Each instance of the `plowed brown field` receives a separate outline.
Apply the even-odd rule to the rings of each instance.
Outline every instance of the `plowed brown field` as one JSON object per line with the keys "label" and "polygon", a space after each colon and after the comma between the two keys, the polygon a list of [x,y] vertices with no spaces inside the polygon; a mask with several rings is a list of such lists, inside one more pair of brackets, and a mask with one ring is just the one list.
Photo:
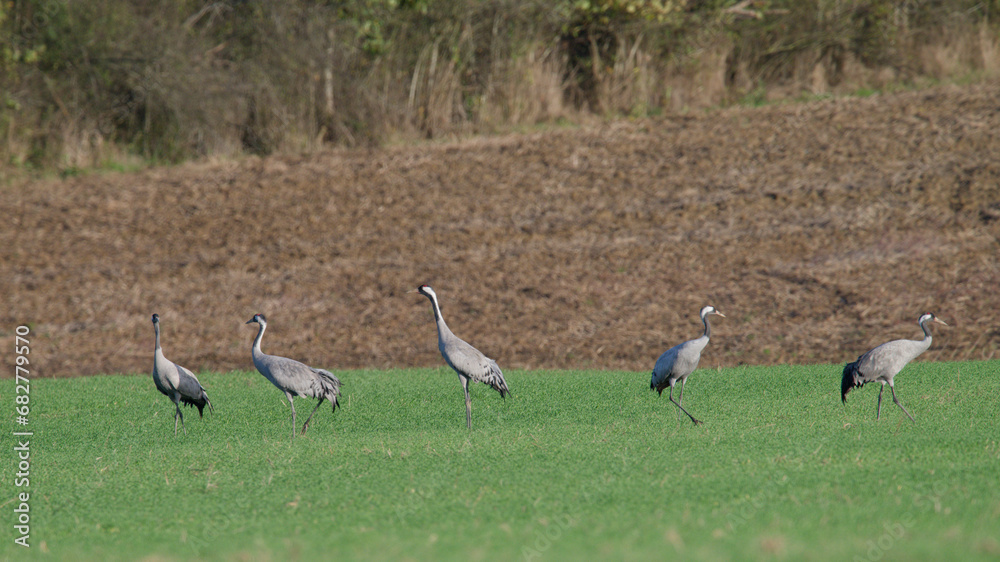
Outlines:
{"label": "plowed brown field", "polygon": [[243,324],[257,311],[270,319],[263,350],[330,368],[440,365],[432,313],[426,298],[406,292],[425,282],[436,288],[448,325],[506,368],[600,368],[648,371],[663,349],[699,334],[698,309],[712,303],[728,316],[716,319],[702,365],[846,362],[880,341],[920,335],[915,319],[927,310],[945,320],[924,360],[1000,358],[1000,84],[995,84],[714,112],[436,144],[186,165],[127,174],[107,173],[7,186],[0,197],[4,285],[0,345],[10,359],[16,325],[30,324],[33,375],[50,377],[151,370],[153,345],[152,312],[160,313],[166,357],[197,370],[251,369],[250,345],[256,330]]}

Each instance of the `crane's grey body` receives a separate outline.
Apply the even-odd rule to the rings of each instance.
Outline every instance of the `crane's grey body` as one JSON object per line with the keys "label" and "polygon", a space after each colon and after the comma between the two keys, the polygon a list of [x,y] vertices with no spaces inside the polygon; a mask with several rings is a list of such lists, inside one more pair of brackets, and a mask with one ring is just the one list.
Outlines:
{"label": "crane's grey body", "polygon": [[459,376],[465,394],[467,421],[467,427],[471,430],[471,400],[468,388],[470,380],[486,384],[500,393],[502,399],[510,392],[500,368],[494,360],[486,356],[471,345],[454,335],[448,327],[442,316],[436,295],[431,287],[427,285],[423,285],[415,291],[429,298],[432,304],[438,333],[438,347],[445,361]]}
{"label": "crane's grey body", "polygon": [[[702,422],[696,419],[681,406],[684,386],[688,377],[697,367],[703,350],[709,342],[711,330],[707,317],[712,314],[726,317],[712,306],[706,306],[699,312],[704,325],[704,332],[701,337],[679,344],[669,349],[660,356],[653,367],[650,388],[655,389],[662,395],[662,389],[670,387],[669,398],[678,407],[679,411],[687,414],[694,424],[699,426]],[[672,397],[672,391],[677,380],[681,382],[681,388],[678,401],[674,401]]]}
{"label": "crane's grey body", "polygon": [[842,383],[842,402],[846,402],[846,396],[854,387],[860,387],[869,382],[881,382],[877,410],[877,419],[880,419],[881,400],[885,385],[889,385],[894,403],[899,406],[910,419],[916,421],[899,401],[895,393],[893,379],[907,364],[928,349],[932,342],[932,337],[926,324],[932,322],[948,325],[931,314],[924,314],[917,321],[924,334],[923,340],[895,340],[880,345],[859,356],[857,360],[846,365],[843,370]]}
{"label": "crane's grey body", "polygon": [[163,353],[160,342],[159,314],[152,314],[155,336],[154,363],[152,375],[156,388],[162,393],[172,400],[175,405],[175,437],[177,433],[178,418],[186,435],[186,428],[183,421],[183,414],[180,407],[181,403],[198,408],[199,416],[203,416],[203,408],[207,405],[214,411],[207,394],[195,375],[189,370],[166,359]]}
{"label": "crane's grey body", "polygon": [[318,398],[319,401],[303,426],[302,433],[306,433],[309,422],[324,400],[330,400],[333,413],[339,405],[340,381],[335,375],[328,371],[308,366],[298,361],[283,357],[264,354],[261,350],[261,340],[266,327],[266,319],[263,314],[257,314],[246,324],[259,323],[259,330],[252,347],[252,356],[255,367],[264,377],[285,394],[292,410],[292,437],[295,438],[296,413],[292,397],[299,396]]}

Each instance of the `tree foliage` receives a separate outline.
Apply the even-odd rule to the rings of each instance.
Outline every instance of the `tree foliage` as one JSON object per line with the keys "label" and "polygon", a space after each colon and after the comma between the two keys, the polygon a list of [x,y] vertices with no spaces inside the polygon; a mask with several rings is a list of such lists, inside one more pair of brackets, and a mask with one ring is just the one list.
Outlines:
{"label": "tree foliage", "polygon": [[73,160],[107,158],[108,146],[149,159],[175,161],[200,155],[308,149],[319,144],[372,144],[391,136],[436,136],[520,123],[499,121],[554,118],[553,108],[569,107],[576,111],[625,112],[669,106],[668,94],[652,85],[665,83],[674,64],[702,48],[707,37],[730,45],[729,64],[759,81],[788,79],[802,53],[839,60],[852,56],[863,64],[908,68],[907,47],[915,36],[947,24],[958,35],[995,17],[1000,1],[902,2],[887,0],[555,0],[318,0],[130,1],[0,0],[0,124],[10,141],[0,153],[3,162],[38,167],[76,165]]}

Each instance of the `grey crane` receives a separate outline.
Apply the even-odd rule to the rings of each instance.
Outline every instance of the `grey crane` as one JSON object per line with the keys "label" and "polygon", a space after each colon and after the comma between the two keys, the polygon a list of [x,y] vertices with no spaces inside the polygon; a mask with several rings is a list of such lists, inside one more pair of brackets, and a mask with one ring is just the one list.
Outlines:
{"label": "grey crane", "polygon": [[207,405],[213,412],[214,410],[205,390],[201,385],[196,376],[189,370],[166,359],[161,348],[159,318],[158,314],[153,314],[152,319],[155,335],[154,363],[152,376],[157,389],[173,401],[175,405],[175,435],[176,437],[178,417],[186,435],[180,403],[197,407],[200,417],[203,416],[203,408]]}
{"label": "grey crane", "polygon": [[[660,356],[656,362],[652,374],[650,388],[655,389],[662,395],[662,390],[669,386],[670,390],[669,399],[676,405],[680,412],[687,414],[694,424],[699,426],[702,422],[696,419],[681,406],[686,379],[696,369],[700,359],[701,353],[708,343],[710,338],[710,325],[708,319],[708,315],[726,316],[710,305],[702,308],[700,312],[700,317],[704,325],[704,332],[701,337],[679,344],[669,349]],[[679,380],[682,384],[677,402],[672,397],[672,393],[675,383]]]}
{"label": "grey crane", "polygon": [[434,312],[438,334],[438,347],[445,361],[459,376],[465,396],[467,428],[471,429],[471,401],[468,387],[470,380],[486,384],[498,392],[504,399],[510,392],[503,375],[497,363],[466,342],[454,335],[448,327],[442,316],[436,294],[430,286],[425,284],[410,292],[417,292],[430,299]]}
{"label": "grey crane", "polygon": [[918,323],[925,336],[922,340],[910,340],[904,339],[891,341],[880,345],[864,353],[855,361],[847,364],[843,370],[841,390],[842,390],[842,402],[846,403],[846,396],[854,387],[860,387],[869,382],[880,382],[882,386],[879,390],[876,420],[880,418],[882,395],[887,382],[891,390],[894,403],[915,423],[914,419],[900,402],[895,394],[893,379],[907,364],[928,349],[932,341],[932,337],[927,325],[929,321],[947,326],[946,323],[936,318],[934,314],[927,313],[919,316]]}
{"label": "grey crane", "polygon": [[296,413],[293,402],[293,397],[300,396],[319,398],[319,401],[303,426],[301,433],[305,434],[312,417],[325,399],[332,403],[332,411],[335,412],[338,405],[341,383],[335,375],[328,371],[311,367],[289,358],[264,354],[261,350],[261,340],[267,325],[266,317],[262,314],[255,314],[246,324],[256,323],[260,326],[252,347],[252,356],[255,367],[264,377],[285,394],[290,405],[292,414],[292,438],[295,438]]}

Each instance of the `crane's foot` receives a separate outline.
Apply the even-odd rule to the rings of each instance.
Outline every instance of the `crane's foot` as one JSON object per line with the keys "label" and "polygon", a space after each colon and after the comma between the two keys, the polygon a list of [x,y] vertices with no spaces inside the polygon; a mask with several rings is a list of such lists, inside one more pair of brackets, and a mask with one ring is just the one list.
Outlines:
{"label": "crane's foot", "polygon": [[702,425],[703,423],[702,421],[692,418],[693,424],[697,426],[698,425]]}

